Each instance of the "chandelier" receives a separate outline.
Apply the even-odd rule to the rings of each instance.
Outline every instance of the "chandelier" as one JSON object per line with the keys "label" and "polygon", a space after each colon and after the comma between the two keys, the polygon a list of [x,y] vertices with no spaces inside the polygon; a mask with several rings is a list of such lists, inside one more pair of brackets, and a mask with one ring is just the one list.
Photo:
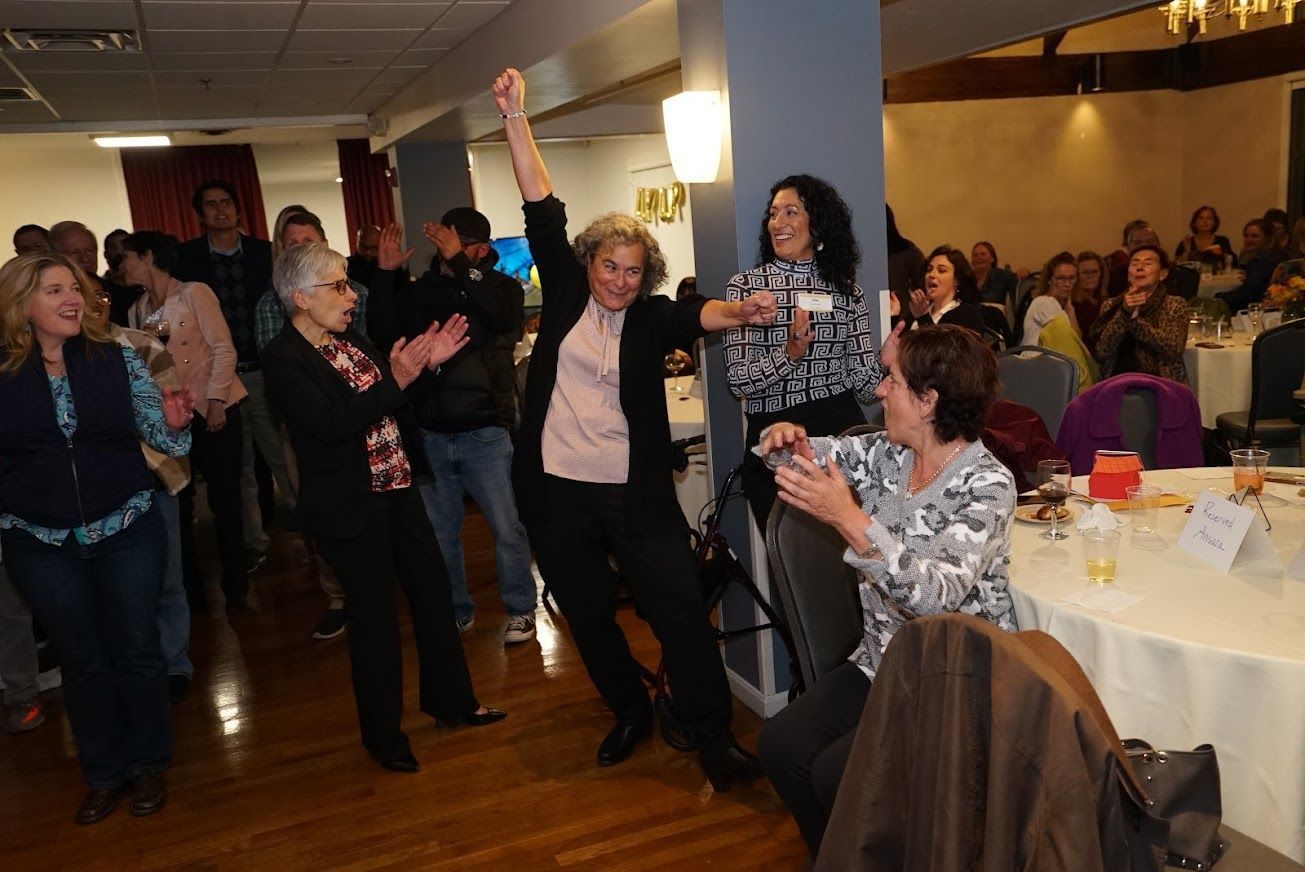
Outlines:
{"label": "chandelier", "polygon": [[1249,20],[1256,19],[1271,13],[1282,13],[1284,24],[1293,24],[1295,7],[1304,0],[1172,0],[1159,10],[1165,15],[1167,32],[1176,36],[1194,24],[1201,35],[1207,33],[1207,20],[1221,15],[1230,19],[1234,17],[1238,18],[1238,29],[1244,31]]}

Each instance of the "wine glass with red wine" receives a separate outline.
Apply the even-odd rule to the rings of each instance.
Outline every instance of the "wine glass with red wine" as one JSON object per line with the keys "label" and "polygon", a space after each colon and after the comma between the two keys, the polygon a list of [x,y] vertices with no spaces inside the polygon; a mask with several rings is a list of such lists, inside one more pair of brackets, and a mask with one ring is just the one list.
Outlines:
{"label": "wine glass with red wine", "polygon": [[1043,460],[1039,462],[1037,471],[1038,493],[1052,508],[1050,529],[1040,534],[1040,538],[1055,541],[1068,538],[1068,534],[1058,528],[1058,520],[1061,509],[1071,494],[1071,473],[1069,461],[1060,460]]}

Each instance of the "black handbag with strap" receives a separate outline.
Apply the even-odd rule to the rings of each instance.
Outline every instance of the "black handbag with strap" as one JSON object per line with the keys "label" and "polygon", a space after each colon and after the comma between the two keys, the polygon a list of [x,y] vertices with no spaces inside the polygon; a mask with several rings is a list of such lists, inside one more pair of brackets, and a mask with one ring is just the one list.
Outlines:
{"label": "black handbag with strap", "polygon": [[1150,802],[1148,813],[1169,822],[1167,865],[1196,870],[1207,870],[1214,866],[1227,848],[1227,843],[1218,832],[1221,819],[1221,791],[1217,759],[1214,747],[1206,743],[1190,751],[1158,751],[1143,739],[1127,739],[1122,744]]}

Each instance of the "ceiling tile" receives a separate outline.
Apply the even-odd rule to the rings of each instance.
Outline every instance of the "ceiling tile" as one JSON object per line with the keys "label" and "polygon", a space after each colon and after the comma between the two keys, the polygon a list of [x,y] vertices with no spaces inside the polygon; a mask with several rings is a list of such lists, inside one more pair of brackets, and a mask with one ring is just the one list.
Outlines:
{"label": "ceiling tile", "polygon": [[288,101],[264,99],[259,103],[257,112],[261,116],[311,116],[344,114],[351,101],[345,96],[331,99],[313,98]]}
{"label": "ceiling tile", "polygon": [[148,69],[147,55],[140,53],[43,52],[42,52],[6,54],[6,59],[24,73],[46,71],[83,71],[106,72]]}
{"label": "ceiling tile", "polygon": [[405,84],[421,73],[425,71],[426,67],[414,66],[399,66],[395,65],[386,69],[379,74],[374,81],[378,84],[383,83]]}
{"label": "ceiling tile", "polygon": [[418,29],[393,29],[375,30],[359,29],[337,30],[314,30],[296,29],[287,50],[295,52],[318,51],[347,51],[351,49],[370,51],[406,48],[422,32]]}
{"label": "ceiling tile", "polygon": [[440,27],[432,29],[420,37],[413,46],[414,49],[441,49],[446,50],[455,47],[469,35],[470,31]]}
{"label": "ceiling tile", "polygon": [[203,88],[201,79],[208,78],[210,89],[223,89],[260,86],[266,82],[269,74],[266,70],[224,70],[215,72],[195,71],[155,71],[154,78],[156,85],[160,88]]}
{"label": "ceiling tile", "polygon": [[286,85],[352,85],[358,87],[370,82],[379,71],[375,69],[344,67],[326,69],[277,70],[272,73],[269,84],[274,88]]}
{"label": "ceiling tile", "polygon": [[153,66],[157,70],[187,70],[198,71],[221,70],[269,70],[277,58],[275,52],[246,53],[241,51],[231,53],[152,53]]}
{"label": "ceiling tile", "polygon": [[268,88],[265,93],[270,98],[274,96],[281,100],[288,101],[299,99],[311,99],[316,96],[329,97],[352,97],[360,91],[361,86],[357,84],[320,82],[311,84],[285,84],[272,88]]}
{"label": "ceiling tile", "polygon": [[98,88],[111,90],[117,88],[151,88],[150,74],[146,71],[123,72],[33,72],[27,77],[40,90],[94,89]]}
{"label": "ceiling tile", "polygon": [[451,2],[415,3],[398,3],[320,2],[314,0],[306,9],[297,26],[302,29],[344,29],[361,27],[374,28],[426,28],[451,6]]}
{"label": "ceiling tile", "polygon": [[8,124],[27,124],[56,122],[56,118],[40,101],[30,103],[7,103],[0,107],[0,132]]}
{"label": "ceiling tile", "polygon": [[439,27],[471,30],[478,29],[507,8],[510,0],[494,0],[494,2],[472,2],[472,0],[459,0],[438,22]]}
{"label": "ceiling tile", "polygon": [[397,50],[390,49],[378,51],[361,51],[353,50],[306,52],[285,52],[278,66],[279,69],[307,69],[328,68],[334,66],[330,61],[337,58],[346,57],[352,59],[352,66],[371,68],[385,67],[399,54]]}
{"label": "ceiling tile", "polygon": [[142,0],[146,29],[284,29],[290,26],[300,5],[299,0],[224,0],[220,2],[164,2],[160,0]]}
{"label": "ceiling tile", "polygon": [[77,22],[77,27],[98,28],[137,29],[138,23],[133,2],[129,0],[114,0],[110,2],[50,2],[46,0],[9,0],[0,4],[0,22],[6,27],[41,28],[66,27],[72,22]]}
{"label": "ceiling tile", "polygon": [[148,44],[151,52],[228,52],[279,51],[286,39],[287,30],[158,30],[150,29],[147,35]]}
{"label": "ceiling tile", "polygon": [[404,53],[395,61],[396,65],[427,68],[447,52],[447,50],[441,49],[424,49],[422,50],[410,50]]}
{"label": "ceiling tile", "polygon": [[348,104],[345,111],[350,114],[356,113],[365,114],[372,112],[379,108],[388,100],[390,95],[372,94],[367,94],[357,98]]}

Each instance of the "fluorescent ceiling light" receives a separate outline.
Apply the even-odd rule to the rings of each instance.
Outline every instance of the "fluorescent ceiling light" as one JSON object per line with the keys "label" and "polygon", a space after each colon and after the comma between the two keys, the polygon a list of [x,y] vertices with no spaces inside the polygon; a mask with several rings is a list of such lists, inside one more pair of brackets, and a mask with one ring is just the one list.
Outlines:
{"label": "fluorescent ceiling light", "polygon": [[146,135],[142,136],[99,136],[93,137],[93,141],[100,147],[109,148],[167,146],[171,145],[170,137],[166,135]]}

